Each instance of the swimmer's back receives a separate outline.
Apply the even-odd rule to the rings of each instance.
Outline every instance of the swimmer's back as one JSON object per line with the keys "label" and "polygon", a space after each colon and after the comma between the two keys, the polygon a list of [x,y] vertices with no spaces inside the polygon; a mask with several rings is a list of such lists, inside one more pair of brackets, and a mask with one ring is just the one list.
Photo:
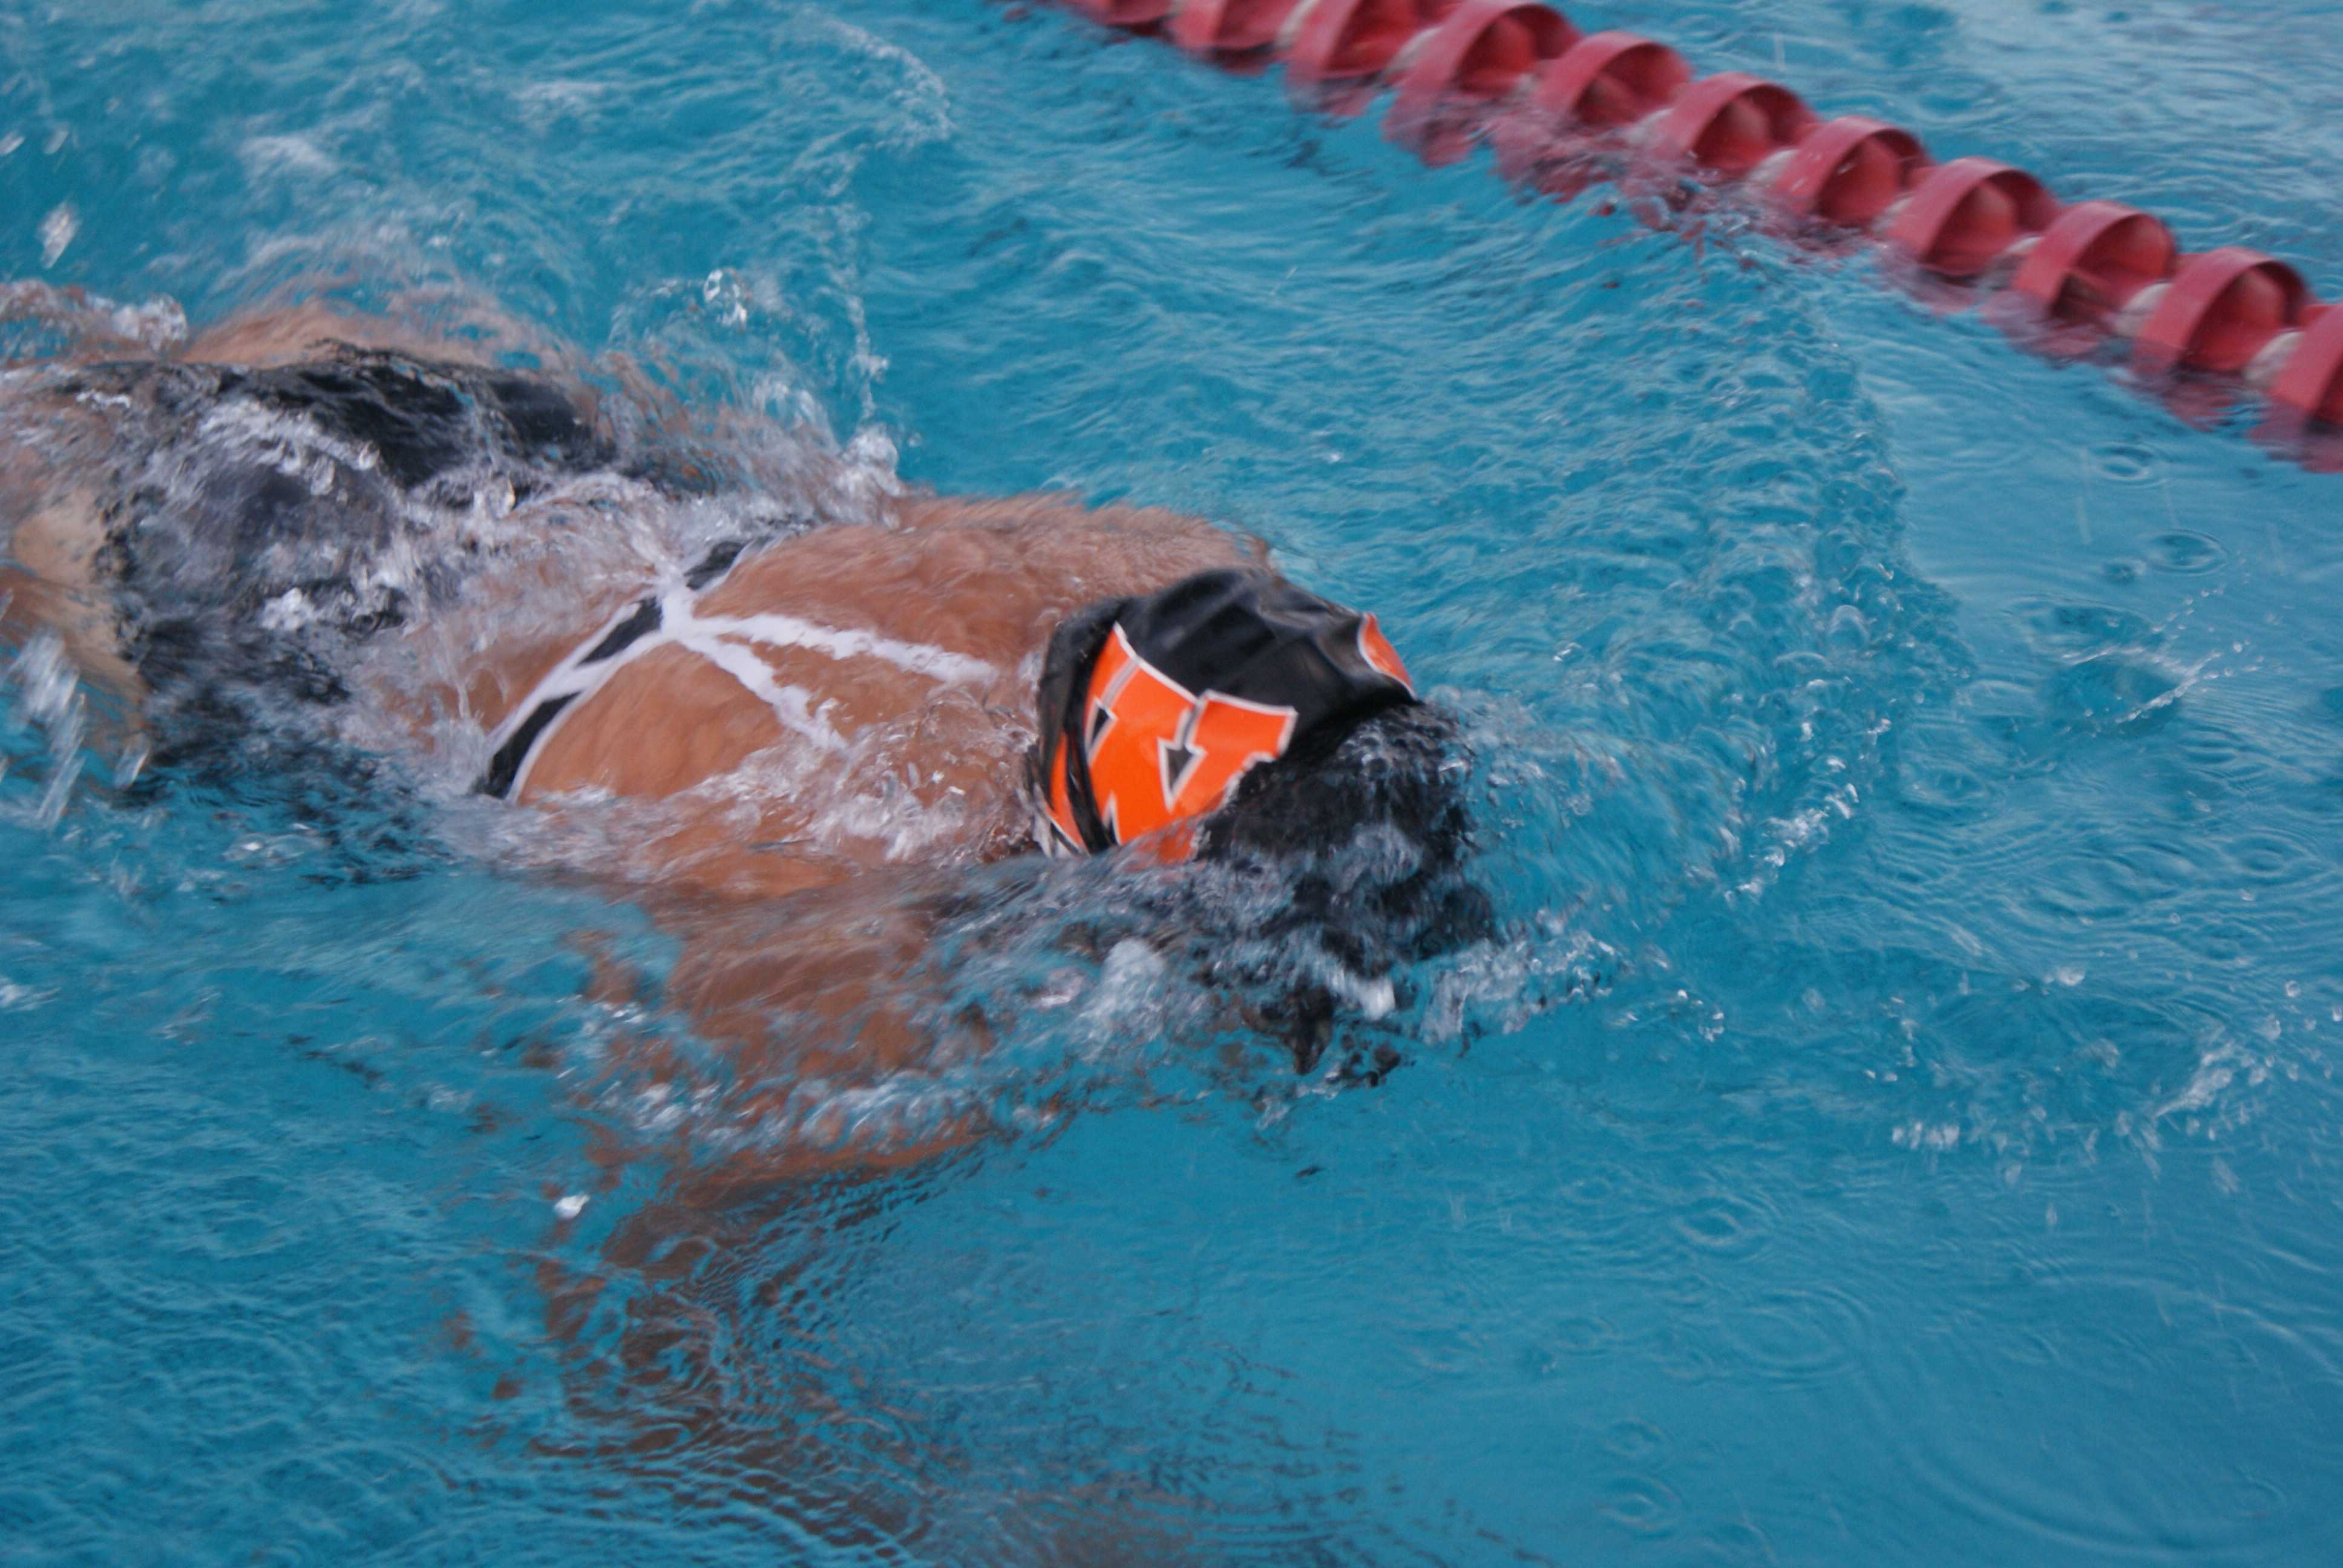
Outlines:
{"label": "swimmer's back", "polygon": [[[745,842],[816,844],[860,861],[944,854],[985,859],[1027,846],[1030,837],[1021,759],[1033,737],[1031,694],[1050,634],[1066,616],[1096,599],[1147,591],[1205,568],[1252,563],[1258,550],[1191,518],[1131,508],[1085,509],[1062,498],[1033,497],[991,501],[906,500],[890,507],[886,523],[838,525],[779,541],[747,558],[701,596],[665,598],[665,634],[685,615],[704,635],[676,638],[624,665],[534,754],[516,799],[538,804],[597,792],[642,800],[725,794]],[[475,684],[477,713],[490,729],[510,728],[560,654],[537,644],[501,663],[493,689]]]}

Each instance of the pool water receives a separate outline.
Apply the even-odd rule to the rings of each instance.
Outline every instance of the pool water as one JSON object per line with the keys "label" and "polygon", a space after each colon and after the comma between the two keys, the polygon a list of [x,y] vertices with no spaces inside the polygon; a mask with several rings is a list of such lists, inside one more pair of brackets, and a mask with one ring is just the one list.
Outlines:
{"label": "pool water", "polygon": [[[1308,120],[1266,79],[1224,75],[1058,14],[965,0],[842,5],[0,1],[0,272],[207,321],[272,298],[463,290],[546,332],[953,493],[1055,487],[1192,510],[1263,537],[1298,580],[1371,608],[1473,739],[1480,863],[1503,935],[1407,975],[1400,1068],[1377,1087],[1327,1088],[1200,1026],[1209,998],[1131,948],[1057,978],[982,1070],[998,1131],[962,1154],[685,1215],[692,1111],[663,1147],[596,1050],[643,1017],[587,999],[586,931],[657,968],[667,940],[628,905],[500,869],[405,806],[301,800],[269,778],[117,786],[101,721],[38,647],[9,649],[0,796],[0,1556],[28,1563],[2301,1563],[2334,1560],[2343,1458],[2343,487],[2243,439],[2252,409],[2192,426],[2100,367],[2029,357],[1987,324],[1886,288],[1871,261],[1794,255],[1726,212],[1691,236],[1651,228],[1603,199],[1524,203],[1476,162],[1429,172],[1361,122]],[[1919,131],[1941,156],[1986,152],[2171,217],[2191,247],[2253,243],[2342,286],[2343,5],[1606,3],[1580,24],[1630,26]]]}

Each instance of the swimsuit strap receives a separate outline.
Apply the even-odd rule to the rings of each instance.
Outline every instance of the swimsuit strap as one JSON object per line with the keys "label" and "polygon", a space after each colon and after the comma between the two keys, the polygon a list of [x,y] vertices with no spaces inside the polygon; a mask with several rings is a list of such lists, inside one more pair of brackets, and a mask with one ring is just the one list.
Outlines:
{"label": "swimsuit strap", "polygon": [[769,706],[783,729],[811,741],[822,750],[843,753],[847,743],[824,719],[805,689],[779,683],[757,647],[801,647],[837,659],[870,656],[940,682],[983,685],[999,674],[989,663],[925,644],[909,643],[865,630],[833,628],[776,612],[733,618],[699,616],[696,598],[722,579],[741,551],[739,544],[721,545],[681,580],[635,602],[549,671],[491,736],[491,760],[475,789],[508,800],[518,797],[542,747],[565,720],[628,664],[657,648],[677,645],[709,661]]}

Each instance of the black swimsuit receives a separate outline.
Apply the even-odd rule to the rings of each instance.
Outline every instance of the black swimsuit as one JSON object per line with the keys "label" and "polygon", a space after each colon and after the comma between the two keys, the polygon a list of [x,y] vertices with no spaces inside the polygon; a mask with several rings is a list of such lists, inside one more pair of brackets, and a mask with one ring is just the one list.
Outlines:
{"label": "black swimsuit", "polygon": [[[148,688],[147,717],[160,762],[197,759],[268,733],[272,744],[299,739],[300,713],[345,702],[347,650],[447,598],[499,547],[495,520],[556,482],[598,471],[645,483],[672,499],[713,492],[718,467],[701,455],[669,447],[631,451],[601,431],[554,382],[530,374],[460,366],[387,352],[334,347],[314,362],[266,369],[139,361],[61,371],[50,395],[103,411],[112,433],[98,488],[106,537],[96,563],[116,589],[123,651]],[[803,525],[776,518],[729,546],[726,563],[748,543]]]}

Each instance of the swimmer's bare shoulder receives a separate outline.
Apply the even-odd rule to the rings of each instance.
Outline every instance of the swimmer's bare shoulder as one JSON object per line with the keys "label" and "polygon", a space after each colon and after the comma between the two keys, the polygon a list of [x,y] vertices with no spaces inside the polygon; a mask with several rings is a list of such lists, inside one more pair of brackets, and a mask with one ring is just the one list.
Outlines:
{"label": "swimmer's bare shoulder", "polygon": [[377,350],[490,370],[517,358],[533,359],[561,377],[566,392],[584,394],[571,352],[478,299],[419,291],[403,295],[383,314],[360,314],[317,298],[246,310],[203,328],[168,357],[182,362],[262,369],[301,364],[338,349]]}
{"label": "swimmer's bare shoulder", "polygon": [[1052,629],[1067,614],[1102,598],[1145,593],[1206,568],[1259,563],[1264,552],[1257,541],[1242,540],[1202,519],[1157,508],[1086,507],[1070,497],[1033,494],[995,499],[925,496],[894,500],[883,526],[853,525],[823,529],[789,540],[746,564],[708,598],[710,610],[722,614],[790,605],[983,660],[1000,668],[1020,701],[1030,701],[1032,672],[1020,672],[1022,661],[1042,650]]}

